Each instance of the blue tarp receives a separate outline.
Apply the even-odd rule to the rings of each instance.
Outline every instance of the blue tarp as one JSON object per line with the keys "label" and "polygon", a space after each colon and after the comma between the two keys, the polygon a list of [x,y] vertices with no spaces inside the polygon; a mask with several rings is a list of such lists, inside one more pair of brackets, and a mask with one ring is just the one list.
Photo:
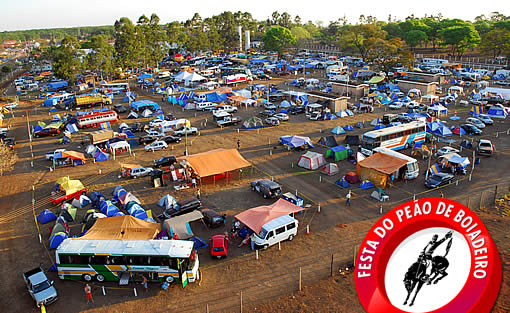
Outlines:
{"label": "blue tarp", "polygon": [[57,219],[57,216],[51,211],[47,209],[40,213],[37,219],[41,224],[45,224],[49,222],[53,221]]}
{"label": "blue tarp", "polygon": [[131,103],[131,108],[140,112],[148,108],[152,110],[156,110],[160,109],[160,106],[156,103],[152,101],[148,100],[140,100]]}
{"label": "blue tarp", "polygon": [[48,88],[51,90],[55,91],[60,88],[66,87],[68,86],[68,82],[66,81],[60,81],[56,82],[48,83]]}
{"label": "blue tarp", "polygon": [[506,118],[508,114],[505,111],[505,110],[499,107],[493,106],[491,106],[486,114],[492,118]]}
{"label": "blue tarp", "polygon": [[281,144],[289,146],[292,148],[300,147],[306,145],[308,145],[308,147],[314,147],[309,137],[297,136],[283,136],[279,139]]}
{"label": "blue tarp", "polygon": [[194,242],[194,248],[198,250],[199,249],[208,247],[207,243],[201,238],[194,236],[189,239],[190,240]]}
{"label": "blue tarp", "polygon": [[43,103],[44,108],[45,107],[49,107],[54,106],[58,103],[59,99],[55,97],[50,97],[52,98],[45,99]]}

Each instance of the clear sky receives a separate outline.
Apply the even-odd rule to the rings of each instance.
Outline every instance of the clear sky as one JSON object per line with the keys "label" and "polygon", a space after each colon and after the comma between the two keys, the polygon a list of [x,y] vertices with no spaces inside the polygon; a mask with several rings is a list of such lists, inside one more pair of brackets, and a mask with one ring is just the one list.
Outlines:
{"label": "clear sky", "polygon": [[399,19],[403,19],[412,14],[418,17],[440,13],[447,18],[458,18],[472,20],[479,15],[497,11],[506,15],[510,15],[510,0],[495,0],[478,3],[473,0],[435,0],[421,1],[389,0],[385,1],[375,0],[354,1],[350,0],[309,1],[297,0],[244,0],[240,1],[204,0],[183,1],[169,0],[34,0],[0,0],[0,31],[42,28],[106,25],[113,25],[116,19],[126,16],[135,21],[143,14],[149,15],[156,12],[163,24],[175,20],[183,21],[191,18],[196,11],[203,17],[208,17],[226,11],[235,11],[249,12],[258,20],[266,19],[275,11],[282,12],[286,11],[293,16],[299,15],[303,21],[323,21],[324,25],[345,15],[350,22],[356,22],[360,14],[376,16],[380,20],[387,20],[389,14]]}

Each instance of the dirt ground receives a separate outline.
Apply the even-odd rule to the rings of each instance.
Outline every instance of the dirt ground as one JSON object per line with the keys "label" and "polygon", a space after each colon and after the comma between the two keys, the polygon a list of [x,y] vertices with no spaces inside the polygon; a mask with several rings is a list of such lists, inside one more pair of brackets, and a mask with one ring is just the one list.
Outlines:
{"label": "dirt ground", "polygon": [[[250,190],[248,182],[259,177],[272,177],[284,186],[284,191],[298,192],[311,207],[297,217],[300,222],[299,235],[291,242],[283,242],[279,251],[277,246],[260,252],[258,261],[248,247],[237,248],[238,241],[230,242],[228,258],[223,260],[212,259],[207,248],[198,251],[204,280],[184,288],[174,285],[163,292],[155,282],[150,284],[148,293],[144,294],[140,285],[131,284],[123,289],[113,283],[93,284],[94,304],[86,305],[82,282],[62,281],[53,273],[48,274],[54,280],[60,299],[48,308],[48,312],[133,312],[148,308],[154,312],[236,312],[240,310],[241,293],[246,312],[362,312],[350,273],[356,250],[367,232],[380,216],[381,203],[370,197],[370,190],[365,191],[353,186],[352,207],[345,207],[345,190],[333,183],[343,175],[357,168],[347,161],[339,161],[340,174],[325,177],[317,171],[308,171],[295,166],[302,152],[287,150],[277,144],[279,137],[285,135],[308,135],[315,144],[321,136],[330,135],[333,127],[365,121],[366,128],[353,130],[352,134],[361,134],[371,128],[370,121],[386,112],[380,107],[374,112],[331,121],[310,121],[303,115],[291,116],[290,121],[276,127],[257,130],[239,130],[235,127],[220,129],[210,123],[210,113],[181,110],[178,106],[160,102],[162,97],[134,89],[141,99],[152,99],[159,103],[165,112],[171,112],[178,118],[188,118],[196,128],[208,119],[207,127],[197,136],[188,138],[188,150],[190,154],[202,152],[217,148],[237,148],[237,139],[241,140],[241,154],[254,165],[229,180],[201,186],[202,199],[205,206],[227,214],[229,226],[233,215],[251,207],[271,203]],[[168,151],[145,152],[142,147],[133,149],[134,155],[120,155],[116,159],[78,167],[49,170],[50,164],[44,157],[46,152],[59,148],[54,137],[34,139],[31,149],[28,138],[27,121],[33,126],[39,120],[47,122],[51,119],[48,108],[39,107],[40,101],[24,101],[15,112],[15,117],[7,119],[17,140],[16,150],[19,158],[14,170],[0,178],[2,200],[0,204],[0,262],[4,267],[0,292],[11,295],[0,299],[0,311],[21,312],[37,312],[22,282],[22,272],[40,264],[48,270],[54,259],[54,252],[44,249],[48,245],[49,225],[39,225],[43,246],[39,241],[39,233],[33,217],[45,209],[58,209],[49,203],[48,196],[56,180],[67,175],[74,179],[80,179],[90,191],[97,190],[110,197],[114,186],[121,185],[138,196],[144,206],[156,216],[163,212],[156,202],[168,192],[180,200],[195,195],[192,189],[175,191],[171,182],[168,187],[152,188],[147,179],[128,180],[119,178],[120,163],[136,163],[149,166],[153,160],[169,154],[182,156],[186,147],[183,141]],[[506,119],[484,130],[484,137],[490,138],[497,147],[497,154],[490,158],[482,158],[480,164],[476,166],[470,182],[467,176],[458,176],[459,182],[441,189],[445,196],[469,206],[480,214],[497,245],[501,255],[505,276],[494,312],[503,312],[510,307],[508,266],[510,247],[508,241],[509,217],[489,209],[496,184],[500,196],[509,189],[510,179],[506,174],[510,169],[510,138],[504,133],[510,125]],[[396,183],[387,191],[391,200],[382,205],[383,212],[414,197],[439,196],[439,190],[428,191],[423,185],[424,176],[413,181]],[[228,227],[210,230],[198,221],[191,224],[194,233],[207,241],[211,235],[226,232]],[[91,129],[72,136],[73,142],[65,149],[82,151],[81,137]],[[71,235],[79,235],[84,211],[80,209],[76,222],[71,225]],[[238,114],[244,118],[256,115],[262,108],[243,108]],[[453,107],[463,121],[469,114],[467,108]],[[304,289],[296,294],[300,268]],[[318,145],[312,150],[325,154],[326,148]],[[427,161],[420,160],[421,174],[427,167]],[[337,270],[349,268],[348,274],[342,275]],[[329,278],[332,258],[334,277]],[[460,155],[471,156],[472,151],[463,151]],[[337,142],[342,143],[343,136],[336,136]],[[138,297],[134,296],[133,288],[138,288]],[[449,126],[461,123],[448,120]],[[311,233],[305,234],[307,224]],[[320,203],[321,213],[316,211]],[[106,296],[101,292],[105,286]]]}

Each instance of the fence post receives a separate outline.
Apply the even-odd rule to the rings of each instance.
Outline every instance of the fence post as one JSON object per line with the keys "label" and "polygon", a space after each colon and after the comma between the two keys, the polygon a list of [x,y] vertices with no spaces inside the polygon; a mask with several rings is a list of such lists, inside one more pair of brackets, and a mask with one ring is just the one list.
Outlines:
{"label": "fence post", "polygon": [[496,203],[497,196],[497,192],[498,186],[496,185],[495,184],[494,197],[493,203]]}
{"label": "fence post", "polygon": [[240,292],[240,313],[244,312],[243,311],[243,304],[242,289]]}
{"label": "fence post", "polygon": [[302,269],[303,268],[299,267],[299,291],[301,291],[302,287]]}
{"label": "fence post", "polygon": [[333,275],[333,266],[334,258],[334,254],[332,254],[331,256],[331,260],[330,273],[331,278]]}
{"label": "fence post", "polygon": [[481,193],[480,200],[479,208],[481,211],[482,207],[483,195],[483,190]]}

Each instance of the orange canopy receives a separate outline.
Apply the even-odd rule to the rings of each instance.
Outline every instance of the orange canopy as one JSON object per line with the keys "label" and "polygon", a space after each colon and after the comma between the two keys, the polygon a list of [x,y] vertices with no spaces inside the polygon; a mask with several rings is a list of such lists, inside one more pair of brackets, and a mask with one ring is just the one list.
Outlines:
{"label": "orange canopy", "polygon": [[281,216],[301,211],[304,209],[298,206],[283,199],[280,199],[271,205],[267,206],[261,206],[249,209],[236,215],[235,218],[251,229],[257,233],[261,231],[262,226],[271,221]]}
{"label": "orange canopy", "polygon": [[140,167],[140,165],[134,164],[121,164],[121,168],[132,169],[139,167]]}
{"label": "orange canopy", "polygon": [[41,71],[40,76],[50,76],[51,74],[51,72],[42,72]]}
{"label": "orange canopy", "polygon": [[78,240],[151,240],[161,231],[160,224],[148,222],[144,221],[129,215],[124,216],[101,218],[97,219],[95,223],[87,232],[84,236],[76,238]]}
{"label": "orange canopy", "polygon": [[395,172],[402,167],[407,164],[407,161],[396,157],[381,153],[376,153],[358,163],[360,167],[370,168],[376,170],[385,174],[389,175]]}
{"label": "orange canopy", "polygon": [[180,157],[179,160],[186,160],[197,174],[200,177],[206,177],[231,171],[247,167],[251,165],[236,149],[217,149],[206,152],[187,156]]}
{"label": "orange canopy", "polygon": [[86,162],[86,158],[83,153],[82,153],[75,151],[65,151],[61,153],[63,154],[62,155],[65,159],[65,157],[73,159],[78,159],[84,161],[82,162]]}

